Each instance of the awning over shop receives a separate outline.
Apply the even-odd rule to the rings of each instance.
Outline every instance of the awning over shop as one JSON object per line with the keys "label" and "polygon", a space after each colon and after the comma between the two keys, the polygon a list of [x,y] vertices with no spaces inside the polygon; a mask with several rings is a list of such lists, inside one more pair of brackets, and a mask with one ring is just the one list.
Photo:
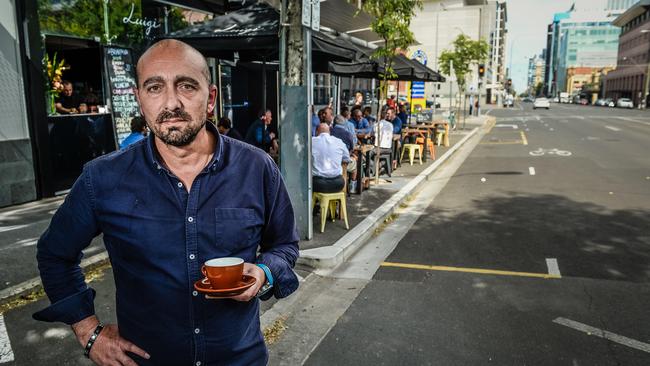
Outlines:
{"label": "awning over shop", "polygon": [[[416,61],[409,59],[402,55],[396,55],[393,59],[393,70],[396,76],[390,79],[394,80],[411,81],[445,82],[445,78],[438,73],[432,70]],[[353,76],[357,78],[371,78],[380,79],[384,69],[380,60],[368,60],[366,61],[356,62],[350,63],[346,62],[332,61],[328,62],[328,68],[327,72],[337,75],[344,76]]]}
{"label": "awning over shop", "polygon": [[[224,15],[218,16],[204,23],[171,33],[162,37],[182,40],[196,48],[206,56],[230,60],[237,58],[242,61],[273,60],[278,60],[279,36],[279,13],[276,9],[265,3],[258,3]],[[352,61],[358,58],[356,49],[339,45],[330,37],[318,32],[314,32],[312,38],[313,63],[332,61]]]}

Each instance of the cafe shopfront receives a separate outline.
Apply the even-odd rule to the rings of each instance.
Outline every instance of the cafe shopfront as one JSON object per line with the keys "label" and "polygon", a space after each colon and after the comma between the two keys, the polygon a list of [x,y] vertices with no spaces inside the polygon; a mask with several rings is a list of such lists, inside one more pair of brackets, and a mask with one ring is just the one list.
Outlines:
{"label": "cafe shopfront", "polygon": [[[120,144],[131,132],[131,120],[140,114],[134,93],[135,81],[135,63],[141,52],[157,37],[210,19],[231,9],[228,0],[179,0],[175,1],[137,0],[12,0],[0,10],[15,15],[13,24],[2,24],[3,28],[12,30],[8,35],[1,33],[3,43],[15,46],[8,61],[15,64],[7,90],[17,89],[21,93],[12,93],[16,100],[5,99],[0,106],[0,115],[11,116],[11,125],[2,117],[4,127],[0,131],[7,136],[6,143],[0,138],[0,150],[4,151],[0,164],[15,180],[3,185],[0,181],[0,207],[66,193],[79,175],[84,164],[93,159],[116,150]],[[215,60],[209,60],[214,81],[220,82],[223,73],[227,82],[232,73],[229,69],[221,70]],[[221,105],[232,106],[230,81],[222,91]]]}

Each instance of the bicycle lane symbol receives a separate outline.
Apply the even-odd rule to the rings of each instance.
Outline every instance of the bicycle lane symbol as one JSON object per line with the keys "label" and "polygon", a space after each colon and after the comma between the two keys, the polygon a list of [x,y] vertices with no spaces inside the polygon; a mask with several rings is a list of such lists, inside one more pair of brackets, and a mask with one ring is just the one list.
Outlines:
{"label": "bicycle lane symbol", "polygon": [[565,157],[567,156],[571,156],[573,154],[569,151],[563,150],[556,149],[558,148],[548,149],[539,148],[536,150],[531,151],[528,153],[532,156],[536,156],[553,155]]}

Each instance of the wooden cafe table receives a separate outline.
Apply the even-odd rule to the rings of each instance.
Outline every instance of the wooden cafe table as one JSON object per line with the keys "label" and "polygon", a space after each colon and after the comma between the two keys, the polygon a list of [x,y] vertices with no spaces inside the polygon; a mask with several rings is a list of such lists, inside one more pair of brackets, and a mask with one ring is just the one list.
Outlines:
{"label": "wooden cafe table", "polygon": [[369,162],[370,158],[370,151],[374,150],[374,145],[370,144],[362,144],[354,147],[354,151],[358,152],[357,169],[357,194],[361,194],[363,190],[363,171],[362,167],[364,157],[366,160],[366,166],[365,177],[369,176],[369,170],[370,166]]}

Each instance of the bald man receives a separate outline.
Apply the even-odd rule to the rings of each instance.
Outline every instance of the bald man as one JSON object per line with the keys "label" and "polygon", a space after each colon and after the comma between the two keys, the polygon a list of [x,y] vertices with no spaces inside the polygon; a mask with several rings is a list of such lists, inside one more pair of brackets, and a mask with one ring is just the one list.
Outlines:
{"label": "bald man", "polygon": [[[213,124],[207,122],[207,115],[214,110],[218,88],[211,84],[206,61],[200,53],[186,44],[175,40],[163,40],[144,52],[137,65],[138,88],[136,93],[142,114],[152,134],[122,150],[89,162],[38,242],[37,259],[44,288],[52,304],[33,316],[38,320],[70,324],[86,356],[99,365],[266,365],[268,356],[259,324],[259,299],[286,297],[297,289],[299,281],[292,270],[298,255],[298,237],[291,203],[278,168],[267,154],[251,145],[220,135]],[[102,324],[95,314],[94,303],[95,291],[87,286],[79,265],[83,249],[101,232],[109,255],[115,280],[117,324]],[[223,288],[213,288],[203,280],[201,269],[204,262],[221,257],[243,258],[243,276],[240,282]]]}
{"label": "bald man", "polygon": [[342,176],[342,162],[350,163],[351,159],[347,148],[343,142],[338,138],[330,135],[330,126],[326,123],[321,123],[317,130],[317,136],[312,139],[312,170],[313,176],[312,180],[314,192],[327,193],[332,193],[339,192],[343,189],[345,182]]}

